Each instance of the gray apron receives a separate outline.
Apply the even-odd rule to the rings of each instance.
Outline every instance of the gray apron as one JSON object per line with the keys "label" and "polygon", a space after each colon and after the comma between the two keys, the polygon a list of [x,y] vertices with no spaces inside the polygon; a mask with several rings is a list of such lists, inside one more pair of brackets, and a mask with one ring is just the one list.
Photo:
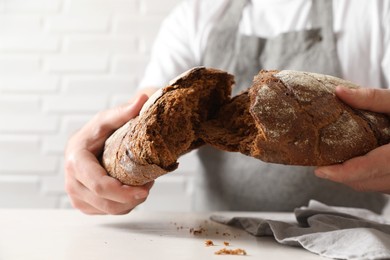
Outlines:
{"label": "gray apron", "polygon": [[[289,166],[266,163],[259,160],[236,153],[222,152],[206,145],[198,151],[200,159],[200,174],[196,176],[194,207],[197,211],[214,210],[271,211],[290,211],[297,207],[308,204],[309,199],[313,199],[336,206],[343,206],[364,207],[379,213],[387,201],[383,195],[375,193],[359,193],[343,185],[318,178],[313,173],[314,167]],[[261,69],[292,69],[322,73],[337,76],[341,76],[332,24],[333,22],[332,1],[326,0],[312,0],[310,18],[314,29],[284,33],[276,37],[269,39],[240,35],[238,30],[243,9],[248,2],[247,0],[231,0],[222,19],[216,25],[210,34],[203,61],[204,66],[217,68],[225,70],[235,75],[236,85],[232,94],[236,94],[250,86],[254,75]]]}

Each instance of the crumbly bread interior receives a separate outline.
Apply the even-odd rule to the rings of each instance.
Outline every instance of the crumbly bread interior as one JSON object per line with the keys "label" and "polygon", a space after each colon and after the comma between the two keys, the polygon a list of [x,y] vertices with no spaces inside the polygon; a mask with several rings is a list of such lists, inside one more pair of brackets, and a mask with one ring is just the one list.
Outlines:
{"label": "crumbly bread interior", "polygon": [[234,79],[232,75],[217,69],[195,68],[180,76],[152,97],[142,110],[139,116],[131,120],[119,129],[107,140],[102,158],[105,167],[110,175],[129,185],[142,185],[178,167],[177,159],[182,155],[206,143],[225,151],[238,152],[267,162],[296,165],[327,165],[341,162],[366,153],[378,146],[390,142],[390,118],[385,115],[351,108],[339,100],[334,93],[335,86],[342,85],[352,88],[357,88],[355,84],[330,76],[306,72],[290,71],[261,71],[255,78],[251,87],[233,98],[230,97]]}
{"label": "crumbly bread interior", "polygon": [[215,118],[221,106],[230,99],[231,86],[234,80],[226,74],[218,73],[220,74],[204,75],[197,77],[195,75],[191,78],[174,85],[165,88],[162,96],[147,110],[143,124],[133,124],[134,128],[131,132],[135,135],[131,136],[133,146],[131,150],[138,151],[138,160],[141,160],[140,164],[154,164],[168,171],[174,170],[177,166],[177,158],[183,154],[193,149],[198,147],[204,143],[199,134],[201,127],[204,122]]}
{"label": "crumbly bread interior", "polygon": [[250,114],[249,109],[249,105],[250,105],[248,92],[244,92],[232,99],[231,101],[221,108],[216,119],[205,122],[202,126],[200,136],[205,142],[222,150],[234,152],[239,152],[248,155],[258,152],[253,150],[253,144],[256,138],[260,138],[263,136],[256,127],[253,118]]}
{"label": "crumbly bread interior", "polygon": [[253,85],[246,91],[236,96],[228,103],[221,108],[216,118],[206,122],[202,125],[201,138],[207,143],[222,150],[242,153],[269,162],[296,165],[325,165],[342,162],[350,158],[364,154],[381,144],[388,143],[390,135],[389,128],[389,119],[385,116],[352,108],[337,99],[334,93],[336,85],[340,84],[353,88],[359,87],[346,81],[329,76],[311,73],[280,71],[273,70],[271,71],[262,71],[254,78]]}

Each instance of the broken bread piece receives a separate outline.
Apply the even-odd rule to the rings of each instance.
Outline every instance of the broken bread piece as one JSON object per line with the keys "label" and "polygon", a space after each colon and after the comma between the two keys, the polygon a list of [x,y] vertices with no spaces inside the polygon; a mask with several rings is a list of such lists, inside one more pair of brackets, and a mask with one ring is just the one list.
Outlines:
{"label": "broken bread piece", "polygon": [[251,87],[231,99],[230,95],[234,80],[233,76],[223,71],[209,68],[199,67],[188,71],[151,97],[144,106],[139,116],[131,120],[111,136],[106,142],[102,159],[102,163],[110,175],[129,185],[142,185],[178,167],[177,159],[182,155],[206,143],[223,151],[238,152],[267,162],[291,165],[318,166],[340,163],[357,156],[363,155],[375,148],[390,142],[390,118],[386,115],[352,108],[337,98],[335,94],[335,86],[341,85],[351,88],[360,88],[353,83],[331,76],[306,72],[286,70],[260,71],[255,78]]}
{"label": "broken bread piece", "polygon": [[390,142],[390,121],[387,115],[352,108],[337,98],[335,94],[335,87],[341,85],[351,88],[358,88],[360,87],[350,82],[331,76],[306,72],[285,70],[275,71],[262,71],[254,78],[253,85],[246,91],[233,98],[230,102],[221,108],[217,117],[203,124],[200,136],[204,141],[222,150],[237,152],[260,159],[267,162],[291,165],[318,166],[339,163],[357,156],[363,155],[375,148]]}
{"label": "broken bread piece", "polygon": [[143,107],[139,116],[131,120],[118,130],[106,141],[102,158],[102,163],[109,175],[116,178],[126,185],[142,185],[153,180],[166,173],[174,170],[178,167],[177,158],[205,143],[199,137],[198,132],[203,122],[214,118],[221,107],[230,100],[231,90],[234,80],[232,75],[220,70],[198,67],[187,72],[171,82],[169,86],[163,88],[152,96]]}

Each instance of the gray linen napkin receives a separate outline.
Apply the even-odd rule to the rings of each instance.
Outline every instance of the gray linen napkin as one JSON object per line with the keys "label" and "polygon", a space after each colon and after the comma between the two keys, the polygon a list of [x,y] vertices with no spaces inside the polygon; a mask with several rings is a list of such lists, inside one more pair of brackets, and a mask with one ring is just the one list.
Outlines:
{"label": "gray linen napkin", "polygon": [[241,228],[255,236],[274,236],[278,243],[294,246],[300,246],[312,252],[325,257],[343,259],[390,259],[390,222],[388,222],[380,216],[368,210],[356,208],[332,207],[328,206],[317,201],[310,201],[308,206],[299,208],[294,211],[297,223],[289,223],[281,221],[249,217],[234,217],[232,218],[220,215],[212,215],[211,219],[217,222]]}

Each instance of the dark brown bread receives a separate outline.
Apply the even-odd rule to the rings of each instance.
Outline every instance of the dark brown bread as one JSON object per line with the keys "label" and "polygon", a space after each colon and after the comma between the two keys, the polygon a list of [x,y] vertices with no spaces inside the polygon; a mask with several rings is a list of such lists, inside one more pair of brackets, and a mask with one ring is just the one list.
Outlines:
{"label": "dark brown bread", "polygon": [[354,109],[340,101],[335,95],[335,86],[340,85],[352,88],[359,88],[355,84],[335,77],[313,73],[286,70],[284,71],[262,71],[255,77],[252,87],[247,91],[233,98],[231,102],[221,109],[217,119],[207,122],[203,125],[201,138],[207,143],[224,150],[242,153],[268,162],[293,165],[311,165],[318,166],[339,163],[356,156],[362,155],[379,146],[390,142],[390,120],[386,115]]}
{"label": "dark brown bread", "polygon": [[[356,156],[362,155],[373,149],[390,141],[390,122],[388,116],[354,109],[340,101],[335,95],[335,86],[340,85],[352,88],[359,88],[350,82],[333,77],[319,74],[293,71],[282,71],[277,73],[271,73],[264,72],[255,79],[254,86],[251,92],[251,112],[257,123],[264,133],[266,138],[262,140],[258,139],[256,146],[263,149],[261,156],[262,160],[286,164],[313,165],[327,165],[342,162]],[[275,94],[282,98],[275,100]],[[268,104],[274,111],[267,109]]]}
{"label": "dark brown bread", "polygon": [[340,101],[335,95],[335,86],[342,85],[352,88],[359,88],[350,82],[329,76],[312,73],[293,71],[262,71],[255,77],[252,87],[231,99],[230,94],[234,81],[232,76],[220,70],[201,68],[195,68],[177,79],[168,86],[149,99],[138,117],[129,122],[117,131],[107,140],[103,156],[103,164],[110,175],[129,185],[141,185],[177,168],[177,160],[179,156],[206,143],[225,151],[239,152],[268,162],[295,165],[327,165],[342,162],[356,156],[362,155],[379,146],[390,142],[390,119],[385,115],[354,109]]}
{"label": "dark brown bread", "polygon": [[144,106],[139,116],[131,120],[113,134],[106,142],[102,159],[102,163],[110,175],[129,185],[141,185],[153,180],[159,176],[176,169],[178,165],[177,161],[178,157],[198,147],[204,143],[198,136],[198,132],[202,123],[215,117],[220,107],[230,100],[231,88],[234,83],[233,76],[223,71],[201,67],[190,70],[173,81],[166,87],[152,96]]}

